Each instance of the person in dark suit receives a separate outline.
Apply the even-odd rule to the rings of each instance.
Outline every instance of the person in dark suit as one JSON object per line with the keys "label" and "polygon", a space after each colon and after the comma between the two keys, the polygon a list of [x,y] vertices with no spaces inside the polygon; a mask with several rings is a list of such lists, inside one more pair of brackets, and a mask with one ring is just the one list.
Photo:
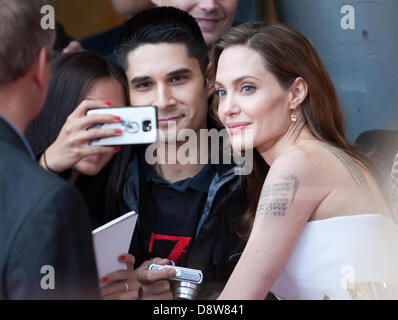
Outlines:
{"label": "person in dark suit", "polygon": [[87,209],[78,191],[68,183],[42,169],[35,160],[29,145],[23,135],[27,125],[39,112],[46,96],[49,78],[51,49],[54,39],[54,32],[50,30],[43,30],[40,25],[41,17],[40,10],[44,2],[40,0],[0,0],[0,23],[8,28],[0,27],[0,38],[2,42],[0,49],[0,229],[0,299],[95,299],[99,297],[98,283]]}

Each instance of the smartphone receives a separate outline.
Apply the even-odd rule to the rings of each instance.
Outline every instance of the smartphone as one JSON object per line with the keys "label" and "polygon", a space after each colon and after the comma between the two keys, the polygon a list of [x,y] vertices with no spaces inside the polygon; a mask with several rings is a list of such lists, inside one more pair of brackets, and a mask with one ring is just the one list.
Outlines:
{"label": "smartphone", "polygon": [[171,279],[171,280],[182,281],[188,281],[194,283],[199,284],[202,282],[203,278],[203,274],[201,270],[194,269],[168,265],[162,265],[152,264],[149,266],[149,270],[157,270],[166,268],[170,268],[175,270],[176,272],[176,276],[172,278]]}
{"label": "smartphone", "polygon": [[120,136],[97,139],[90,142],[90,145],[95,146],[112,146],[140,144],[150,144],[156,142],[157,138],[157,108],[154,106],[140,106],[138,107],[127,106],[123,107],[116,107],[92,109],[87,112],[87,115],[96,114],[110,114],[121,117],[120,123],[104,124],[97,124],[89,128],[114,129],[120,129],[122,133]]}

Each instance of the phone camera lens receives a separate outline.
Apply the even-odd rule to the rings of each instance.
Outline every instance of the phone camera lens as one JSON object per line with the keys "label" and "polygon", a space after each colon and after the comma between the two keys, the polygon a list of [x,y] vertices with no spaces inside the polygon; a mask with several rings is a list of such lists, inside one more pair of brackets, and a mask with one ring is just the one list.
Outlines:
{"label": "phone camera lens", "polygon": [[143,124],[142,127],[144,132],[152,131],[151,130],[152,128],[152,124],[150,120],[146,120],[142,122],[144,123]]}
{"label": "phone camera lens", "polygon": [[140,128],[139,127],[139,123],[135,122],[136,121],[132,121],[126,120],[128,121],[122,120],[121,123],[126,129],[126,132],[133,134],[139,132]]}

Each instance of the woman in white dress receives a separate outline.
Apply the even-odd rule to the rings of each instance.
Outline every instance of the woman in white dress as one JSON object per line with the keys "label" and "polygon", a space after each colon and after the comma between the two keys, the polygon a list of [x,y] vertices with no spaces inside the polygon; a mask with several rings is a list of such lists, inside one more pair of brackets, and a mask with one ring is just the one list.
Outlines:
{"label": "woman in white dress", "polygon": [[[342,113],[333,84],[321,60],[308,40],[295,30],[278,23],[249,23],[230,29],[216,45],[213,58],[216,69],[216,90],[219,99],[218,116],[228,130],[233,148],[239,151],[254,148],[256,160],[253,171],[248,177],[246,188],[252,203],[240,224],[248,237],[247,246],[219,299],[263,299],[270,290],[280,299],[340,299],[397,298],[398,278],[398,229],[391,217],[377,182],[370,172],[372,168],[366,158],[353,148],[344,136]],[[266,178],[265,162],[270,168]]]}

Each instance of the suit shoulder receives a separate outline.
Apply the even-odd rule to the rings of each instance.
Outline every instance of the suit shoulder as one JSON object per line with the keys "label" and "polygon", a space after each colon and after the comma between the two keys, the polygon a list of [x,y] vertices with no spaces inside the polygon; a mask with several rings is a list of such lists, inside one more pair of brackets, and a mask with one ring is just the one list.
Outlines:
{"label": "suit shoulder", "polygon": [[15,213],[21,218],[27,214],[30,214],[34,208],[50,203],[55,208],[61,200],[67,203],[73,203],[84,204],[82,197],[76,188],[67,181],[45,170],[23,150],[16,148],[7,146],[7,152],[0,158],[0,169],[2,173],[0,177],[0,183],[7,187],[0,195],[0,200],[3,200],[6,208],[16,217]]}

